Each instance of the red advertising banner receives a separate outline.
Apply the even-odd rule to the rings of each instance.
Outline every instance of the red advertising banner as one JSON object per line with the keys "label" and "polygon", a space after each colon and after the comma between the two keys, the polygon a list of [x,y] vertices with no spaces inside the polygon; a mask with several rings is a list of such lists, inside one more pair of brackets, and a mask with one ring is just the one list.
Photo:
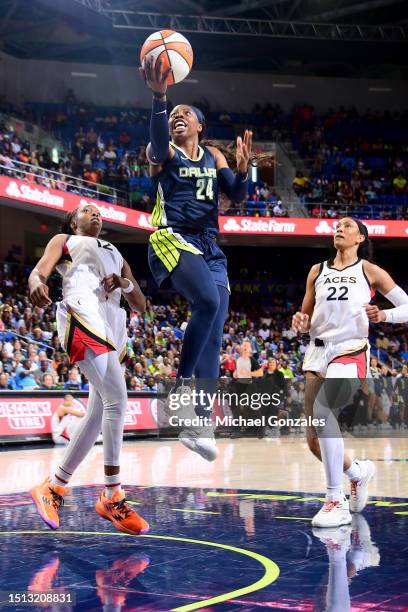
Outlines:
{"label": "red advertising banner", "polygon": [[[51,419],[54,412],[63,403],[63,397],[48,397],[34,394],[30,397],[0,396],[0,437],[16,436],[20,437],[31,436],[38,436],[51,433]],[[157,400],[148,398],[129,398],[125,418],[125,431],[153,430],[157,429]],[[75,398],[75,406],[83,409],[87,406],[88,397]]]}
{"label": "red advertising banner", "polygon": [[[283,218],[261,217],[235,217],[228,216],[224,217],[219,217],[220,231],[226,234],[245,234],[301,236],[330,236],[334,234],[338,221],[331,219],[305,218]],[[391,221],[379,219],[373,220],[362,220],[367,227],[368,233],[372,238],[389,237],[395,237],[408,238],[408,221]]]}
{"label": "red advertising banner", "polygon": [[[92,204],[98,207],[105,221],[143,230],[150,231],[154,229],[150,222],[151,216],[147,213],[65,192],[18,180],[10,177],[0,176],[0,197],[60,211],[63,213],[71,211],[83,204]],[[329,236],[333,234],[338,221],[331,219],[253,217],[219,216],[220,232],[225,234],[256,235],[319,236]],[[368,230],[370,237],[375,238],[393,237],[402,238],[408,238],[408,221],[379,220],[363,220]]]}
{"label": "red advertising banner", "polygon": [[59,211],[63,213],[69,212],[75,209],[80,205],[92,204],[98,207],[104,221],[106,221],[140,229],[153,231],[149,221],[150,215],[146,213],[121,206],[62,191],[41,186],[35,183],[30,183],[13,178],[0,176],[0,197],[2,197]]}

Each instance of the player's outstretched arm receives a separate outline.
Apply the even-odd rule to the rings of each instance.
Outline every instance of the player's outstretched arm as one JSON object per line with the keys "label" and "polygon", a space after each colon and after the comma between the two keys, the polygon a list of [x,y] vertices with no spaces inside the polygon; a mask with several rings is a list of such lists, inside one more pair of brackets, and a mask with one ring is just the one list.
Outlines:
{"label": "player's outstretched arm", "polygon": [[366,261],[364,263],[364,270],[373,288],[378,291],[395,306],[395,308],[382,310],[375,305],[369,304],[365,305],[365,309],[370,322],[375,323],[385,322],[390,323],[403,323],[408,322],[408,295],[401,287],[397,286],[395,282],[389,274],[383,268]]}
{"label": "player's outstretched arm", "polygon": [[307,278],[305,295],[302,304],[301,311],[292,316],[292,326],[293,330],[299,333],[306,333],[310,330],[310,325],[315,303],[315,291],[314,284],[320,270],[320,264],[314,264],[310,270]]}
{"label": "player's outstretched arm", "polygon": [[66,234],[58,234],[49,241],[46,247],[43,255],[31,273],[28,280],[31,301],[36,306],[45,307],[52,303],[49,297],[49,289],[46,283],[48,279],[62,255],[64,245],[66,238]]}
{"label": "player's outstretched arm", "polygon": [[245,129],[244,138],[238,137],[236,144],[236,163],[238,171],[236,175],[229,167],[224,154],[215,147],[210,146],[208,147],[215,157],[216,161],[217,177],[220,188],[227,196],[232,201],[238,203],[246,199],[248,192],[248,165],[252,149],[252,131]]}
{"label": "player's outstretched arm", "polygon": [[121,276],[114,274],[109,275],[103,278],[102,283],[104,289],[108,294],[118,288],[121,288],[124,297],[132,309],[141,312],[145,311],[146,305],[145,297],[131,271],[129,264],[124,259],[123,268],[122,266]]}
{"label": "player's outstretched arm", "polygon": [[140,73],[146,84],[151,90],[153,95],[150,125],[150,141],[147,147],[146,153],[149,161],[154,167],[163,164],[173,153],[169,145],[169,130],[167,112],[167,102],[166,98],[167,84],[167,78],[171,69],[163,71],[163,61],[159,60],[154,66],[154,57],[146,57],[144,68],[140,68]]}

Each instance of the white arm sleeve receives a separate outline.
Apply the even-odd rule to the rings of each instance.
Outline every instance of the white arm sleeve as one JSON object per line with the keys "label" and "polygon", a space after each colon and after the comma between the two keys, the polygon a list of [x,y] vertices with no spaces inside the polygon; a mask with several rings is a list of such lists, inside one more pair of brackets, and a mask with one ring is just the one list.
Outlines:
{"label": "white arm sleeve", "polygon": [[408,295],[400,286],[396,286],[384,296],[396,307],[391,309],[384,310],[385,316],[385,322],[392,323],[403,323],[408,322]]}

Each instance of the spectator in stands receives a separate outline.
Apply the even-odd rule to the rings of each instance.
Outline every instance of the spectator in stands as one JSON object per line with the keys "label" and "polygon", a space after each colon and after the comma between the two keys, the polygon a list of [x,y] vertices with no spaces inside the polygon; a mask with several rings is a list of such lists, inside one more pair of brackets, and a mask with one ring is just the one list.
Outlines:
{"label": "spectator in stands", "polygon": [[25,359],[21,365],[17,367],[16,372],[15,381],[17,389],[26,390],[32,390],[37,387],[37,383],[33,374],[36,369],[31,359]]}
{"label": "spectator in stands", "polygon": [[39,381],[39,389],[49,391],[57,389],[57,387],[55,383],[53,374],[51,373],[45,373],[41,378]]}
{"label": "spectator in stands", "polygon": [[298,171],[293,181],[292,185],[295,192],[300,196],[304,195],[307,191],[309,187],[309,182],[308,177],[305,176],[302,172]]}
{"label": "spectator in stands", "polygon": [[64,389],[71,390],[81,390],[82,388],[82,382],[78,367],[73,366],[69,372],[68,379],[64,385]]}
{"label": "spectator in stands", "polygon": [[145,385],[143,386],[142,391],[151,392],[157,392],[157,384],[154,377],[153,376],[149,376],[146,381]]}
{"label": "spectator in stands", "polygon": [[0,373],[0,391],[4,391],[13,390],[14,386],[11,379],[10,378],[8,373],[2,372],[4,373]]}
{"label": "spectator in stands", "polygon": [[39,367],[35,370],[33,375],[37,385],[40,385],[44,375],[47,373],[51,373],[52,369],[48,359],[41,359],[40,364],[39,362]]}
{"label": "spectator in stands", "polygon": [[282,358],[281,363],[281,364],[278,371],[281,372],[285,379],[290,380],[294,379],[294,374],[292,369],[289,365],[287,360]]}
{"label": "spectator in stands", "polygon": [[407,181],[405,177],[400,173],[393,180],[392,184],[397,194],[401,194],[405,193],[407,184]]}
{"label": "spectator in stands", "polygon": [[284,208],[281,200],[278,200],[274,206],[273,209],[273,215],[279,217],[287,216],[287,212],[285,208]]}

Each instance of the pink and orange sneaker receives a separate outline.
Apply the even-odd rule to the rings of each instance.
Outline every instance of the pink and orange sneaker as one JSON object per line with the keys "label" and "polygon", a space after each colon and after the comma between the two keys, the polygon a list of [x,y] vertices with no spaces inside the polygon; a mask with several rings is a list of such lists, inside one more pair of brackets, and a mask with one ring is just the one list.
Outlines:
{"label": "pink and orange sneaker", "polygon": [[95,576],[97,588],[97,592],[102,604],[106,606],[110,605],[123,606],[126,602],[126,588],[133,579],[134,579],[148,567],[150,560],[147,555],[142,554],[137,556],[131,557],[124,559],[118,559],[114,561],[111,567],[105,570],[100,569],[96,571]]}
{"label": "pink and orange sneaker", "polygon": [[64,502],[63,496],[67,493],[67,489],[61,486],[51,484],[51,479],[47,478],[42,484],[34,487],[30,490],[31,496],[35,504],[39,514],[46,524],[53,529],[58,529],[60,524],[59,517],[59,510]]}
{"label": "pink and orange sneaker", "polygon": [[111,499],[107,497],[104,490],[98,500],[95,507],[97,513],[102,517],[111,521],[118,530],[135,535],[143,534],[149,532],[149,524],[131,508],[126,502],[125,493],[122,489],[114,493]]}

